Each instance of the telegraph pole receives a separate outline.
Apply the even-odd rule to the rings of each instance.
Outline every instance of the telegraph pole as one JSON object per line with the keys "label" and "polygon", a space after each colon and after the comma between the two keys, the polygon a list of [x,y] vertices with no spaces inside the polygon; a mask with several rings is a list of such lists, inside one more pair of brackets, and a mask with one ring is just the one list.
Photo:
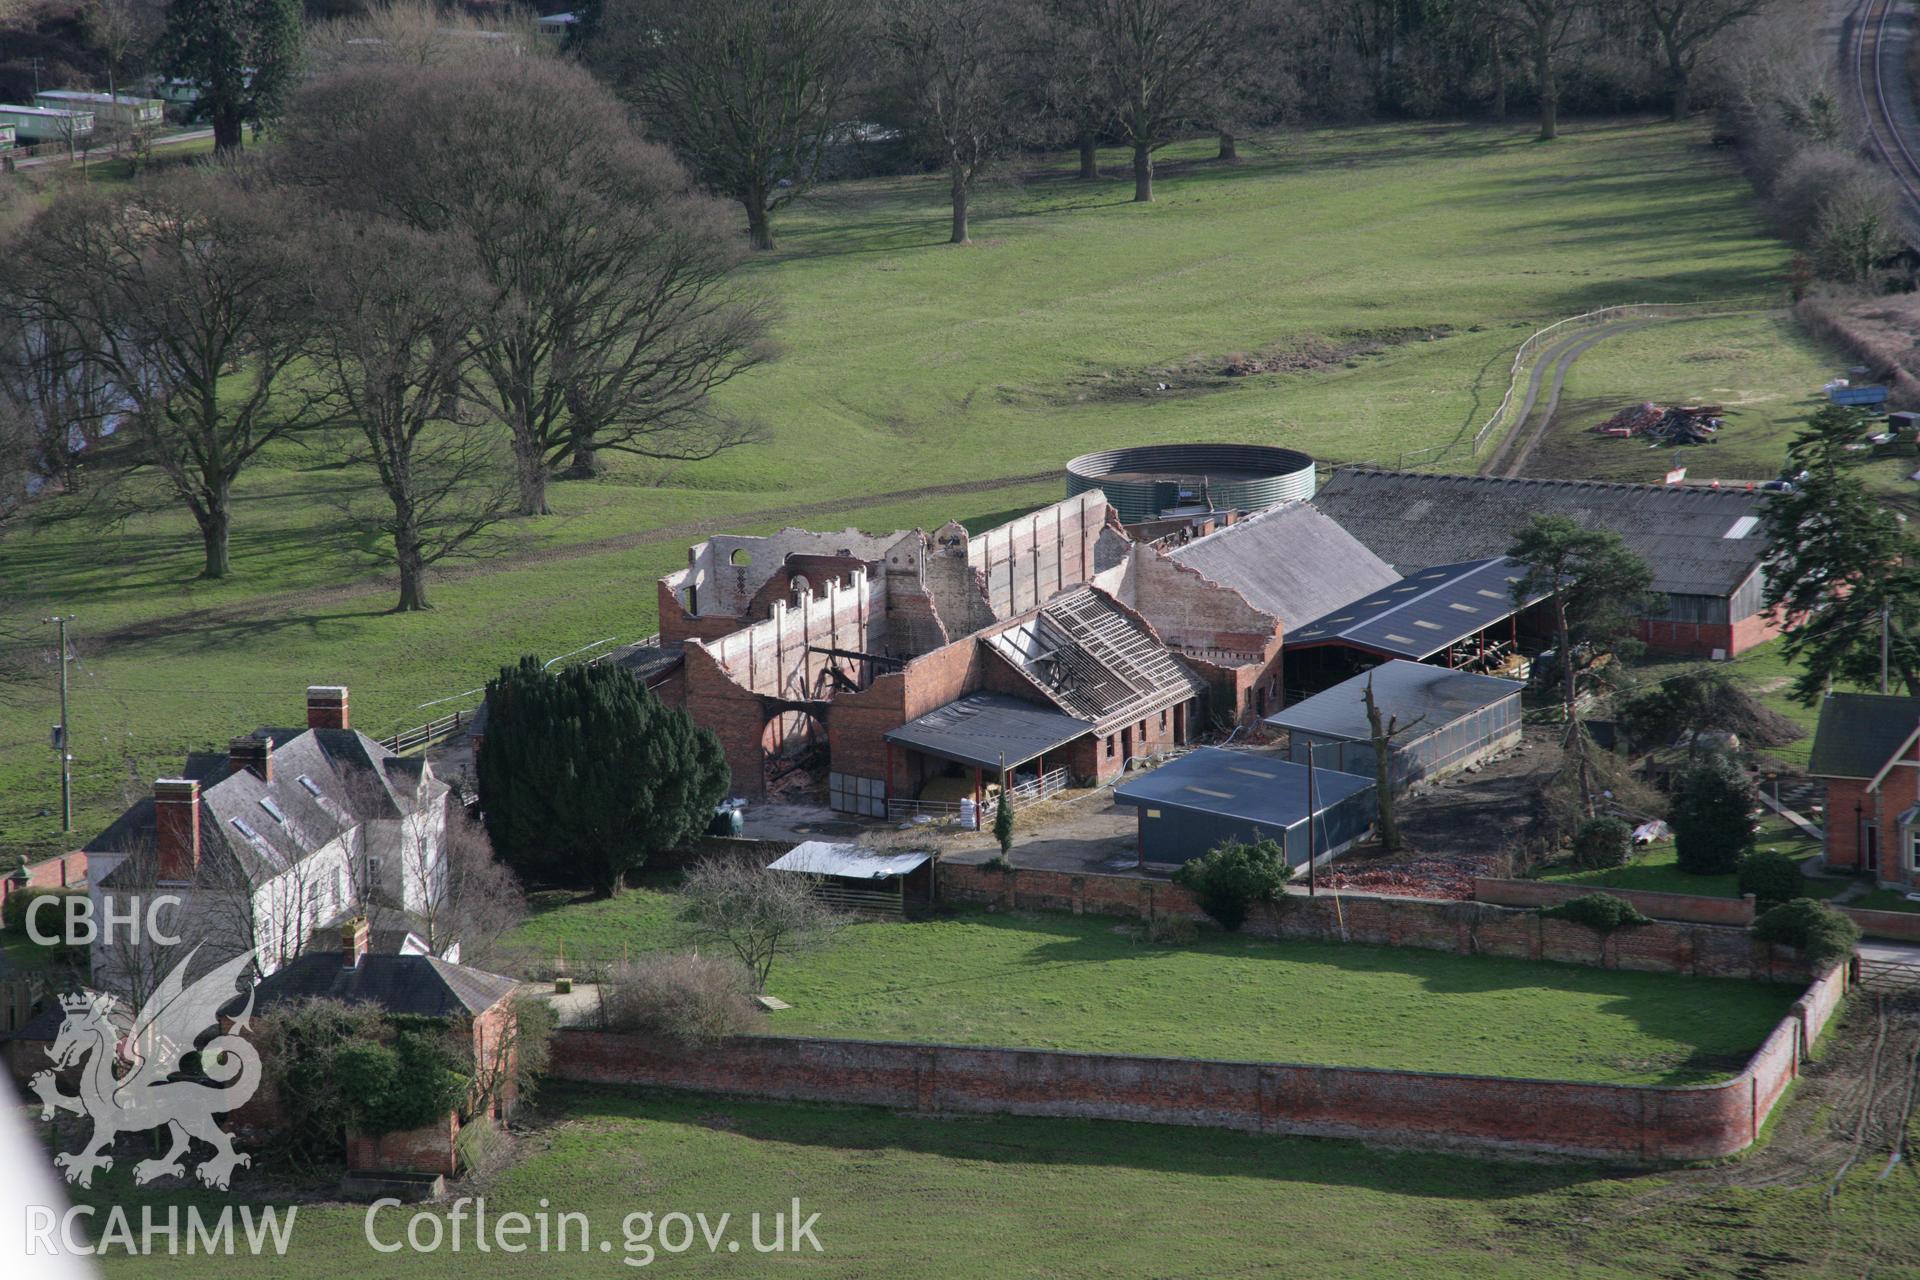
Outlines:
{"label": "telegraph pole", "polygon": [[46,618],[42,621],[58,628],[60,719],[56,732],[56,748],[59,757],[63,832],[72,832],[71,756],[69,748],[69,683],[68,674],[69,652],[67,624],[73,620],[73,614]]}
{"label": "telegraph pole", "polygon": [[1880,650],[1879,693],[1884,696],[1889,692],[1890,602],[1883,602],[1880,617]]}

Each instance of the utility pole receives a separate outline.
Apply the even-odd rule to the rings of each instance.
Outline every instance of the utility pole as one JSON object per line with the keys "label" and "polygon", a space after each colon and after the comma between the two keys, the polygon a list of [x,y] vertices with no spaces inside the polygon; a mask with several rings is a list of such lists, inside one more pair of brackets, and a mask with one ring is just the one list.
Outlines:
{"label": "utility pole", "polygon": [[1889,644],[1890,622],[1890,602],[1883,600],[1880,619],[1880,658],[1879,693],[1883,696],[1887,695],[1889,690]]}
{"label": "utility pole", "polygon": [[73,831],[72,813],[70,733],[69,732],[68,625],[73,619],[73,615],[62,615],[42,619],[46,623],[54,625],[58,628],[60,719],[56,734],[56,747],[59,757],[62,812],[62,832]]}
{"label": "utility pole", "polygon": [[1317,897],[1315,832],[1316,790],[1313,744],[1309,740],[1307,752],[1307,848],[1309,897]]}

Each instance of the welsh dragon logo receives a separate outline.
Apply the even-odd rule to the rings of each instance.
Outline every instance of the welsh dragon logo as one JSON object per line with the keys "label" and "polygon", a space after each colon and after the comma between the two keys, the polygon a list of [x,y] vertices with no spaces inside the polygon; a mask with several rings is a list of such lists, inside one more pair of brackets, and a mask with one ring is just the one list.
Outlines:
{"label": "welsh dragon logo", "polygon": [[[65,1018],[48,1052],[56,1068],[38,1072],[29,1083],[42,1102],[41,1119],[51,1120],[60,1109],[92,1119],[92,1134],[78,1150],[57,1154],[54,1161],[68,1181],[89,1188],[94,1171],[110,1169],[116,1136],[165,1127],[171,1135],[171,1149],[158,1158],[142,1160],[133,1169],[136,1184],[184,1174],[193,1138],[212,1146],[216,1154],[198,1164],[195,1176],[209,1187],[226,1190],[235,1167],[250,1164],[250,1157],[234,1150],[231,1138],[212,1117],[233,1111],[251,1098],[260,1084],[261,1066],[256,1048],[241,1036],[253,1006],[250,993],[230,1032],[217,1035],[200,1048],[201,1073],[215,1084],[196,1079],[173,1079],[181,1056],[194,1048],[197,1038],[217,1024],[220,1008],[235,997],[236,982],[253,958],[244,953],[184,987],[184,976],[195,955],[191,952],[166,976],[124,1033],[113,1021],[114,1000],[108,995],[89,993],[61,997]],[[60,1094],[55,1073],[83,1062],[76,1097]]]}

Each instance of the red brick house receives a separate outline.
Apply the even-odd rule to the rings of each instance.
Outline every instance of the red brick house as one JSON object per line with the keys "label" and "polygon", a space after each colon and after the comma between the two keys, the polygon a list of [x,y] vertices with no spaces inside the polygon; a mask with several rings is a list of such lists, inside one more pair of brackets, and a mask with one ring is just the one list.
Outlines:
{"label": "red brick house", "polygon": [[[364,917],[342,926],[339,951],[308,952],[261,981],[252,991],[255,1017],[304,1000],[329,999],[349,1004],[375,1004],[384,1014],[441,1019],[472,1036],[474,1061],[500,1082],[487,1106],[492,1119],[505,1120],[511,1113],[518,1096],[513,1082],[515,1025],[512,998],[519,985],[514,979],[420,954],[382,954],[369,951],[371,931]],[[377,1135],[351,1134],[348,1139],[346,1161],[349,1173],[454,1175],[459,1169],[458,1139],[463,1121],[455,1111],[441,1121],[419,1129]],[[252,1127],[270,1124],[281,1101],[260,1096],[250,1103],[241,1119]]]}
{"label": "red brick house", "polygon": [[1808,773],[1826,781],[1826,861],[1830,868],[1868,874],[1880,886],[1908,890],[1920,887],[1920,698],[1833,692],[1822,702]]}

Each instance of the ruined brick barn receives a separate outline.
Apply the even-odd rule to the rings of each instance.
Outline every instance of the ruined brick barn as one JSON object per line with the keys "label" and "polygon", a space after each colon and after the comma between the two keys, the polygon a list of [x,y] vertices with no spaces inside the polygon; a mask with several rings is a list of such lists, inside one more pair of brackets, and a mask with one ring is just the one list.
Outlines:
{"label": "ruined brick barn", "polygon": [[719,535],[689,549],[688,567],[659,580],[660,652],[678,657],[678,670],[656,686],[721,738],[737,795],[760,797],[787,760],[825,750],[835,808],[877,817],[892,800],[917,799],[931,784],[959,796],[979,791],[1005,768],[1017,783],[1060,773],[1082,780],[1112,776],[1131,760],[1189,740],[1204,729],[1247,722],[1278,701],[1282,622],[1239,592],[1178,563],[1165,549],[1133,540],[1098,490],[1080,494],[980,533],[953,522],[932,531],[814,533],[790,528],[764,537]]}

